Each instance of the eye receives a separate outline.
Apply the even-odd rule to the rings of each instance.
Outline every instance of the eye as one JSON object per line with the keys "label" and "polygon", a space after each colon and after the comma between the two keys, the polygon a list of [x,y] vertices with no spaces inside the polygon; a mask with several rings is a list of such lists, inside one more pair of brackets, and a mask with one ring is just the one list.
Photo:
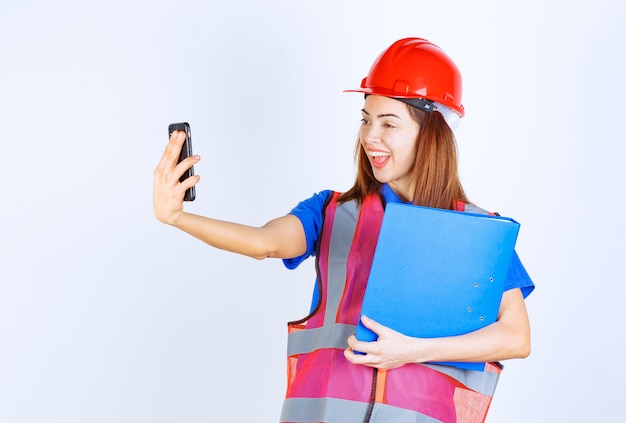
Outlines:
{"label": "eye", "polygon": [[368,119],[364,118],[361,119],[361,124],[363,125],[367,125],[371,122]]}
{"label": "eye", "polygon": [[388,123],[384,123],[383,127],[391,129],[396,128],[396,126],[394,124],[390,123],[386,122]]}

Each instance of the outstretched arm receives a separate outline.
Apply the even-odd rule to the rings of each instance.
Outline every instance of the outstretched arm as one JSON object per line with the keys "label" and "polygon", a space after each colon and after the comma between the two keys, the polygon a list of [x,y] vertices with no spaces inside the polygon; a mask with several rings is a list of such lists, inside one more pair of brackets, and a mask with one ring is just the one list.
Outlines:
{"label": "outstretched arm", "polygon": [[[468,362],[489,362],[515,358],[524,358],[530,354],[530,327],[523,297],[520,289],[512,289],[503,294],[497,321],[479,330],[459,336],[436,338],[415,338],[403,335],[368,318],[362,319],[364,325],[378,334],[378,340],[373,342],[357,341],[353,334],[348,340],[349,346],[344,353],[347,359],[355,364],[361,364],[382,369],[391,369],[410,363],[463,361]],[[355,354],[354,350],[366,353],[366,355]]]}
{"label": "outstretched arm", "polygon": [[185,136],[184,132],[174,131],[159,163],[154,172],[153,203],[155,215],[158,220],[182,230],[214,247],[260,259],[268,257],[287,258],[299,256],[306,251],[306,240],[304,231],[299,219],[292,215],[288,215],[275,219],[260,227],[254,227],[205,217],[185,212],[183,206],[184,192],[200,180],[198,175],[193,176],[180,183],[179,179],[184,172],[200,160],[200,156],[192,156],[177,164],[178,159]]}

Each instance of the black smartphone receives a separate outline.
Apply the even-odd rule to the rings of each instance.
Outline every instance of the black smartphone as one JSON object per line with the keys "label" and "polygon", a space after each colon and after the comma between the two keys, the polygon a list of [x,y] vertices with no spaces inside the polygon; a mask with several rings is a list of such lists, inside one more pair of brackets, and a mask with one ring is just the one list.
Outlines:
{"label": "black smartphone", "polygon": [[[190,124],[186,122],[179,123],[173,123],[169,125],[169,136],[171,137],[172,132],[176,130],[186,132],[186,138],[182,146],[178,162],[179,162],[193,155],[192,149],[191,134]],[[195,186],[193,186],[185,191],[184,201],[194,201],[196,195]],[[180,183],[194,174],[194,169],[192,165],[180,178]]]}

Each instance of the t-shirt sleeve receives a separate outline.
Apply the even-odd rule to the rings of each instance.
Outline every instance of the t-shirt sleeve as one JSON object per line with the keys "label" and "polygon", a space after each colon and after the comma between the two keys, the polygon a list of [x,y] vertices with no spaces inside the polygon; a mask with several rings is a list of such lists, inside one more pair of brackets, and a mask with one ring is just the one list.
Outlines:
{"label": "t-shirt sleeve", "polygon": [[534,290],[535,286],[523,265],[516,252],[514,251],[509,270],[506,282],[504,287],[504,291],[516,288],[520,288],[524,298],[525,298]]}
{"label": "t-shirt sleeve", "polygon": [[315,194],[309,198],[301,202],[291,210],[290,214],[295,215],[300,221],[303,227],[306,236],[307,248],[306,252],[300,256],[292,258],[283,259],[284,265],[289,269],[294,269],[307,258],[316,254],[317,242],[321,232],[323,220],[323,209],[325,204],[331,193],[330,189]]}

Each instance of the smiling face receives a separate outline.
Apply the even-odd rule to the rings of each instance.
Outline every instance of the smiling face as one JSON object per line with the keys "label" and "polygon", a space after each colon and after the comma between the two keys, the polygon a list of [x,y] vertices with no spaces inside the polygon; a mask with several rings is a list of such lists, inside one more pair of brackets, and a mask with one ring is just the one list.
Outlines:
{"label": "smiling face", "polygon": [[417,136],[419,132],[419,125],[410,115],[406,104],[392,98],[374,95],[369,95],[362,110],[362,123],[359,135],[360,142],[369,160],[376,180],[382,183],[386,183],[401,197],[406,200],[411,200],[414,184],[411,177],[416,156],[417,142]]}

